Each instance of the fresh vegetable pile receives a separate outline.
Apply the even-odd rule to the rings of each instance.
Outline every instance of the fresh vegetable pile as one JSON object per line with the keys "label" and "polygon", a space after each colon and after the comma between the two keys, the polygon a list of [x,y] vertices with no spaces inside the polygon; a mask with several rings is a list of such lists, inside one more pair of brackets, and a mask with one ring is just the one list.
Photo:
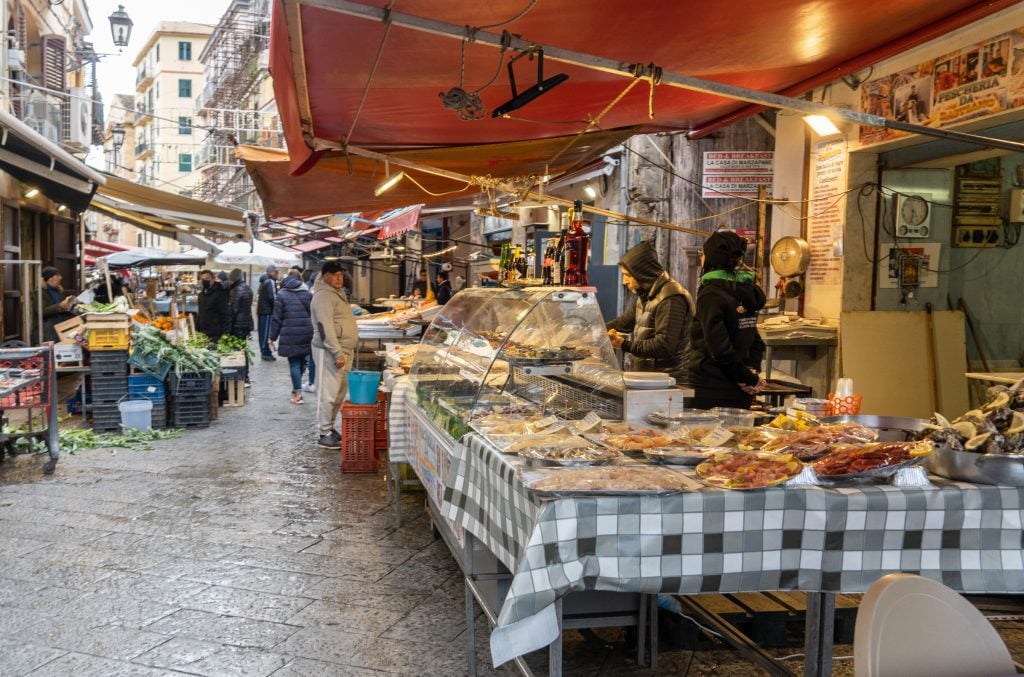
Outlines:
{"label": "fresh vegetable pile", "polygon": [[123,448],[135,450],[148,450],[152,448],[152,441],[180,437],[182,429],[174,429],[141,431],[134,429],[126,429],[121,433],[98,433],[91,429],[83,428],[79,428],[60,432],[59,445],[62,451],[72,454],[80,450],[96,448]]}
{"label": "fresh vegetable pile", "polygon": [[170,343],[162,331],[151,325],[136,325],[133,330],[135,350],[144,356],[153,357],[160,361],[170,363],[177,374],[208,371],[216,373],[220,370],[220,359],[217,353],[208,349],[209,339],[200,333],[178,345]]}
{"label": "fresh vegetable pile", "polygon": [[219,353],[226,354],[241,351],[245,352],[250,361],[254,361],[255,357],[254,351],[251,349],[245,339],[232,335],[225,334],[221,336],[216,348]]}

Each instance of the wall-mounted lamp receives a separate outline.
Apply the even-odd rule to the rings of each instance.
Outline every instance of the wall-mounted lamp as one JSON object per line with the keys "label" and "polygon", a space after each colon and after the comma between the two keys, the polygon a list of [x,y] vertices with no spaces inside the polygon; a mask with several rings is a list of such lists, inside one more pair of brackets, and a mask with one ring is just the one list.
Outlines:
{"label": "wall-mounted lamp", "polygon": [[388,164],[385,162],[385,170],[386,176],[385,180],[376,186],[374,190],[374,195],[376,198],[393,187],[405,177],[405,172],[400,170],[393,174],[390,174]]}
{"label": "wall-mounted lamp", "polygon": [[[542,48],[537,50],[524,52],[510,60],[507,67],[512,95],[511,99],[492,111],[492,118],[502,117],[524,106],[568,79],[568,74],[560,73],[544,80],[544,52]],[[537,83],[522,92],[517,91],[513,66],[516,61],[524,56],[532,57],[536,54],[537,62]]]}
{"label": "wall-mounted lamp", "polygon": [[59,204],[56,210],[59,214],[67,210],[67,206],[63,204]]}
{"label": "wall-mounted lamp", "polygon": [[590,200],[595,200],[598,196],[598,192],[592,185],[588,184],[584,186],[584,192]]}
{"label": "wall-mounted lamp", "polygon": [[823,137],[837,135],[840,131],[833,121],[823,115],[806,115],[803,119],[815,132],[818,135]]}
{"label": "wall-mounted lamp", "polygon": [[25,193],[24,197],[30,199],[36,197],[40,192],[38,188],[32,187]]}

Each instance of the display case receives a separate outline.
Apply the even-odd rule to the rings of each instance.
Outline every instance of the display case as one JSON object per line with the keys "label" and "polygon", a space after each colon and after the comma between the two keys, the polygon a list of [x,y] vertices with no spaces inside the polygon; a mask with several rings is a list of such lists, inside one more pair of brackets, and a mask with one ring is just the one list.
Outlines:
{"label": "display case", "polygon": [[453,296],[426,330],[410,372],[416,387],[418,405],[456,440],[468,430],[473,416],[524,410],[538,411],[568,419],[579,419],[592,412],[606,419],[621,419],[624,386],[614,350],[610,343],[593,288],[530,287],[519,289],[497,288],[471,288]]}

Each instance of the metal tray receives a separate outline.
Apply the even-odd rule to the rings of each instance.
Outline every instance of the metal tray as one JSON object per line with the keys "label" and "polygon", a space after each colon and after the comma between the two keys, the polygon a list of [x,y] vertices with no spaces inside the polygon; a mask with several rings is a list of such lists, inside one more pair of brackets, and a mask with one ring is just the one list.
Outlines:
{"label": "metal tray", "polygon": [[500,358],[512,365],[539,366],[564,364],[568,362],[580,361],[586,359],[589,355],[579,351],[570,352],[568,351],[561,351],[558,355],[546,357],[523,357],[507,355],[501,352]]}
{"label": "metal tray", "polygon": [[[524,461],[524,465],[531,467],[584,467],[610,464],[622,459],[622,454],[608,448],[591,448],[588,450],[601,454],[604,458],[586,459],[579,458],[571,459],[552,458],[541,455],[533,455],[536,448],[529,447],[518,451],[518,455]],[[542,446],[538,449],[545,450]],[[584,451],[583,448],[577,451]]]}
{"label": "metal tray", "polygon": [[814,471],[819,483],[825,486],[846,482],[865,482],[888,478],[896,474],[898,470],[916,465],[922,462],[925,458],[919,457],[905,460],[895,464],[858,472],[833,475],[823,475]]}
{"label": "metal tray", "polygon": [[660,447],[643,450],[644,455],[651,463],[666,465],[695,466],[719,453],[726,453],[735,450],[725,447],[708,447],[695,446],[691,447]]}
{"label": "metal tray", "polygon": [[1014,454],[983,454],[955,450],[945,446],[936,446],[932,454],[926,460],[926,468],[934,474],[951,479],[982,484],[1002,485],[1024,487],[1024,455]]}
{"label": "metal tray", "polygon": [[910,441],[916,433],[922,431],[927,421],[923,419],[900,417],[865,415],[846,415],[821,418],[820,423],[825,424],[852,422],[879,431],[878,441],[882,442],[901,441]]}
{"label": "metal tray", "polygon": [[[561,473],[585,473],[590,470],[599,473],[606,469],[610,470],[616,466],[607,466],[588,468],[542,468],[532,469],[524,468],[517,471],[520,480],[529,491],[539,498],[555,499],[562,498],[604,496],[644,496],[673,494],[689,490],[694,483],[684,474],[669,467],[637,465],[630,467],[641,473],[655,472],[662,475],[656,479],[672,484],[671,488],[624,489],[615,487],[601,488],[586,488],[586,478],[580,478],[580,486],[562,489],[549,489],[537,488],[546,479]],[[619,466],[619,470],[625,470],[626,466]]]}

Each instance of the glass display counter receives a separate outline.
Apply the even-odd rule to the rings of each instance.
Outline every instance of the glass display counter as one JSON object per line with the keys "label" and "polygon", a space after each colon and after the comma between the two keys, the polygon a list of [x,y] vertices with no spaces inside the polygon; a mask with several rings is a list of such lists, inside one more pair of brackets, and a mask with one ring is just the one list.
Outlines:
{"label": "glass display counter", "polygon": [[418,405],[456,440],[469,430],[469,422],[474,416],[529,410],[576,420],[592,412],[605,419],[621,419],[624,386],[621,371],[609,339],[593,288],[529,287],[520,289],[472,288],[458,293],[445,305],[425,332],[410,372],[416,388]]}

